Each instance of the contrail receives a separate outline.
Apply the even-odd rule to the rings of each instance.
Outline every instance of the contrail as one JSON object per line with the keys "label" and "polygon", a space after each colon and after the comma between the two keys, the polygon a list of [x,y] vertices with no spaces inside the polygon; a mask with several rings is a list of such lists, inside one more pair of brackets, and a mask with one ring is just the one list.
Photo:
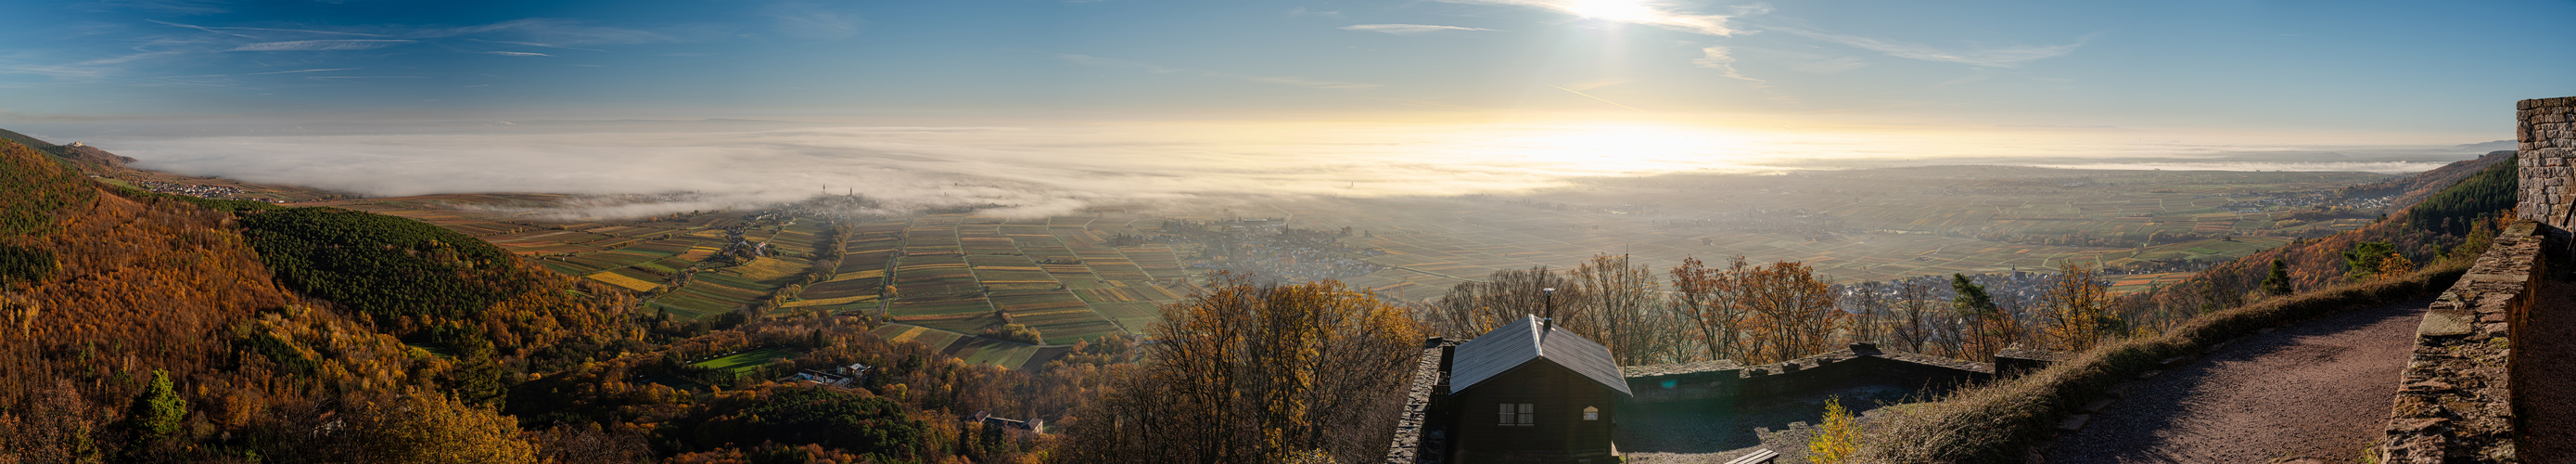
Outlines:
{"label": "contrail", "polygon": [[1632,107],[1595,96],[1553,85],[1547,85],[1550,87],[1555,88],[1613,105],[1632,110],[1641,111],[1645,110]]}

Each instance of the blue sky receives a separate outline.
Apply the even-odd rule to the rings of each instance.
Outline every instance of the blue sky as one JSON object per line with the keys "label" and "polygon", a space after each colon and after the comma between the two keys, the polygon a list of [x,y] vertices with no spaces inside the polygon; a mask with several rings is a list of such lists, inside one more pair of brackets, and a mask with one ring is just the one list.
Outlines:
{"label": "blue sky", "polygon": [[736,1],[494,2],[96,0],[19,4],[0,36],[0,122],[68,128],[125,121],[255,117],[286,121],[377,119],[675,118],[983,122],[1162,120],[1374,120],[1683,119],[1730,126],[1945,127],[2424,133],[2481,141],[2507,137],[2513,99],[2576,95],[2576,2],[2345,2],[2341,1],[2007,2],[1840,1],[1727,3],[1600,0],[1246,1]]}

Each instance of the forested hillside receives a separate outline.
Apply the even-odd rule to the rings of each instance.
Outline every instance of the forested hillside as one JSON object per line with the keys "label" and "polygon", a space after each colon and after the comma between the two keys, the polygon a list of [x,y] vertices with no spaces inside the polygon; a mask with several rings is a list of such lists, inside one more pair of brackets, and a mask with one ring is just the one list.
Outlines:
{"label": "forested hillside", "polygon": [[[96,184],[43,152],[12,142],[0,142],[0,316],[11,336],[0,340],[0,462],[820,462],[1006,462],[1038,459],[1053,445],[1041,435],[968,421],[977,414],[1068,421],[1134,357],[1132,340],[1085,343],[1042,374],[969,364],[916,343],[889,341],[868,332],[880,323],[869,318],[808,316],[765,319],[719,329],[640,315],[629,294],[540,269],[483,241],[412,220],[352,211],[166,195]],[[843,371],[855,364],[868,367],[837,388],[781,379],[800,370]]]}
{"label": "forested hillside", "polygon": [[[2239,305],[2264,293],[2291,293],[2364,279],[2382,273],[2378,267],[2393,253],[2405,263],[2431,263],[2440,259],[2473,257],[2484,250],[2486,242],[2511,214],[2518,186],[2515,159],[2509,154],[2497,159],[2483,158],[2460,162],[2447,169],[2470,165],[2483,165],[2478,171],[2424,196],[2424,200],[2360,229],[2319,238],[2301,240],[2212,267],[2180,283],[2143,294],[2134,294],[2124,303],[2139,311],[2201,312]],[[2288,286],[2268,291],[2262,288],[2276,261],[2280,262]],[[2436,178],[2448,176],[2425,173]]]}
{"label": "forested hillside", "polygon": [[[402,456],[422,450],[387,444],[359,454],[316,453],[372,433],[400,433],[392,428],[356,427],[346,434],[308,434],[334,408],[371,421],[403,392],[434,389],[429,379],[447,374],[453,364],[380,335],[277,286],[228,214],[165,198],[108,194],[44,154],[16,143],[0,143],[0,169],[9,193],[0,197],[7,227],[0,243],[11,249],[9,278],[0,293],[12,335],[0,344],[0,432],[0,456],[35,462],[190,461],[266,456],[286,460]],[[428,394],[417,401],[444,402],[444,397]]]}
{"label": "forested hillside", "polygon": [[2453,163],[2428,171],[2371,183],[2351,186],[2336,190],[2335,196],[2341,198],[2353,198],[2391,196],[2390,205],[2409,205],[2419,202],[2499,163],[2510,165],[2509,161],[2516,155],[2513,150],[2501,150],[2488,153],[2477,158]]}

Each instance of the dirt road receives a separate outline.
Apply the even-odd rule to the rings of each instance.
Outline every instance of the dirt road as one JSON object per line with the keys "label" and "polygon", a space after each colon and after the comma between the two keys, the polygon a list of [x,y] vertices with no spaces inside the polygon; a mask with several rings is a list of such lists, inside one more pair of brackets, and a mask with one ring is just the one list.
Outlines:
{"label": "dirt road", "polygon": [[2394,397],[2396,382],[2409,357],[2420,317],[2430,298],[2355,309],[2246,338],[2226,346],[2206,358],[2140,382],[2123,399],[2096,415],[2078,432],[2064,438],[2047,454],[2048,463],[2255,463],[2294,458],[2313,458],[2330,462],[2353,462],[2380,436]]}

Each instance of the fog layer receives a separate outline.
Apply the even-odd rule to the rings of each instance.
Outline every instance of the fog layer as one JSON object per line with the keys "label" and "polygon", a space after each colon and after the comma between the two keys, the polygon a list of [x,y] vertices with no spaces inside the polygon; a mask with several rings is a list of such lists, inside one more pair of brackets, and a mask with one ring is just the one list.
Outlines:
{"label": "fog layer", "polygon": [[1921,164],[2014,164],[2058,167],[2406,172],[2426,170],[2461,154],[2384,151],[2369,155],[2199,146],[2094,146],[2021,140],[1982,144],[1845,136],[1779,136],[1632,127],[1518,128],[1428,131],[1341,126],[1248,132],[1211,124],[1150,127],[889,127],[703,131],[188,137],[102,141],[103,147],[142,160],[138,167],[259,182],[302,185],[373,196],[506,192],[597,194],[696,193],[688,200],[563,211],[569,216],[627,216],[793,202],[819,194],[857,193],[882,202],[888,213],[957,206],[986,206],[986,213],[1022,217],[1061,214],[1097,205],[1162,206],[1270,197],[1317,196],[1363,197],[1510,193],[1559,186],[1574,178],[1692,172],[1777,172],[1782,170]]}

